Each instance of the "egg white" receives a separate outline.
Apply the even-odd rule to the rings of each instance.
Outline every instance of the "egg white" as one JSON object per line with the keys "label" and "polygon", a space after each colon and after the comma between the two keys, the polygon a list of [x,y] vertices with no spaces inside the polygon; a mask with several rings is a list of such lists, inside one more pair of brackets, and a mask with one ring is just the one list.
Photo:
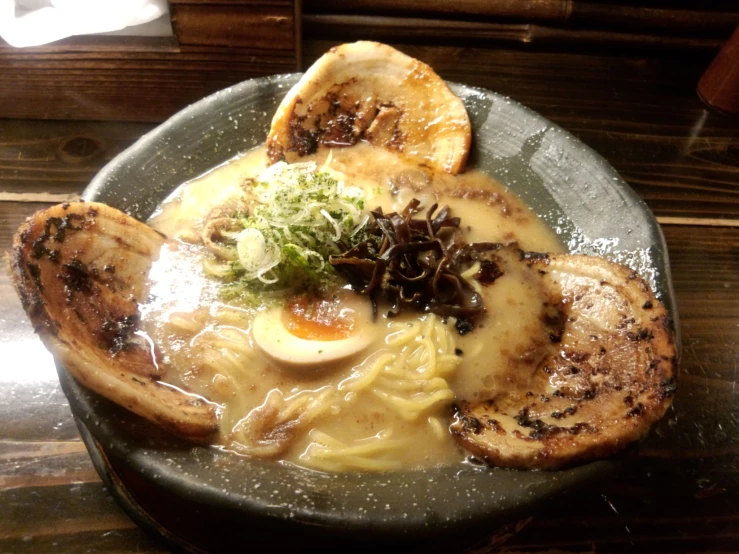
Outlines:
{"label": "egg white", "polygon": [[303,339],[292,334],[284,323],[284,308],[278,307],[262,312],[255,317],[252,329],[254,342],[263,353],[279,365],[294,369],[318,369],[347,359],[363,351],[374,341],[376,334],[376,325],[372,322],[371,311],[365,303],[351,302],[349,307],[354,313],[354,322],[352,333],[349,337],[337,340],[319,340]]}

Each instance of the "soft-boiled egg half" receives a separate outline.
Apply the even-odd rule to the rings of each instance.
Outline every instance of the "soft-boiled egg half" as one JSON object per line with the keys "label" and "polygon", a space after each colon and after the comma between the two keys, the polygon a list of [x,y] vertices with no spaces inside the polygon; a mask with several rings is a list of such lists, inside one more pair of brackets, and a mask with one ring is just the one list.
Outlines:
{"label": "soft-boiled egg half", "polygon": [[372,320],[372,310],[368,299],[347,291],[325,298],[298,296],[291,298],[285,305],[272,308],[257,315],[252,326],[254,343],[269,357],[280,365],[291,368],[320,369],[358,354],[372,343],[375,337],[375,325]]}

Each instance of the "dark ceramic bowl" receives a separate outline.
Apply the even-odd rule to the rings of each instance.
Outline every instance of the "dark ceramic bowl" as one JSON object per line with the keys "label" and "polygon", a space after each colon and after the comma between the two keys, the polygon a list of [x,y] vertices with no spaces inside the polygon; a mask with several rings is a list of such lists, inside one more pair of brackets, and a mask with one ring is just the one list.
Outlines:
{"label": "dark ceramic bowl", "polygon": [[[352,473],[331,475],[225,454],[215,449],[192,447],[162,433],[146,422],[81,387],[60,367],[61,382],[97,466],[120,500],[137,521],[192,552],[200,548],[218,551],[262,534],[283,544],[333,538],[424,541],[471,528],[491,528],[548,501],[556,494],[583,486],[613,470],[617,462],[598,462],[559,472],[524,472],[463,465],[435,469],[374,474]],[[659,226],[647,207],[601,157],[570,134],[516,102],[492,92],[461,85],[451,85],[467,106],[474,130],[473,164],[509,187],[557,232],[570,251],[600,255],[630,265],[647,278],[675,317],[666,250]],[[193,104],[144,137],[108,164],[86,189],[83,198],[108,203],[144,221],[176,186],[263,142],[275,107],[298,78],[297,74],[246,81]]]}

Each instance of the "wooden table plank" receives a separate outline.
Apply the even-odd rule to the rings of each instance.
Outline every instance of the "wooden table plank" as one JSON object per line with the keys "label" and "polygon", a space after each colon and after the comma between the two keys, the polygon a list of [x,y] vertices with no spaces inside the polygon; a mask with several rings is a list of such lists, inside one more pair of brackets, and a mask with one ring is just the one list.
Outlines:
{"label": "wooden table plank", "polygon": [[22,440],[12,441],[0,440],[0,492],[12,489],[66,485],[73,482],[77,484],[95,482],[100,480],[97,473],[90,463],[89,456],[83,443],[76,438],[74,440],[36,441]]}
{"label": "wooden table plank", "polygon": [[0,119],[0,192],[27,193],[47,193],[78,194],[89,182],[102,166],[152,128],[154,124],[138,123],[122,123],[108,124],[96,122],[78,122],[7,120]]}
{"label": "wooden table plank", "polygon": [[[658,216],[710,219],[723,218],[739,222],[739,134],[719,126],[702,128],[692,138],[687,127],[672,130],[672,135],[658,136],[636,128],[628,131],[593,128],[593,121],[581,118],[560,118],[548,114],[605,157],[646,201]],[[151,124],[23,121],[19,120],[0,120],[0,200],[3,193],[13,193],[12,200],[22,200],[24,194],[52,193],[56,195],[79,194],[104,164],[152,128]],[[718,115],[707,115],[706,120],[720,119]]]}

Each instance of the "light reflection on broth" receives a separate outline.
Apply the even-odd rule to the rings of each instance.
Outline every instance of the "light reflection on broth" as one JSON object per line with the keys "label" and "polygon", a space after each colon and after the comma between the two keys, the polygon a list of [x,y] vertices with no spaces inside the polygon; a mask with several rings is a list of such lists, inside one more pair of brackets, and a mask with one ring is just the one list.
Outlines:
{"label": "light reflection on broth", "polygon": [[[176,385],[206,397],[222,406],[220,443],[226,449],[250,455],[278,459],[321,470],[387,470],[455,463],[465,458],[447,430],[453,399],[474,399],[509,382],[513,365],[525,373],[530,339],[540,330],[541,297],[524,272],[509,271],[484,293],[487,312],[477,329],[463,337],[437,316],[404,312],[392,320],[383,315],[374,323],[366,317],[352,323],[366,343],[353,355],[351,342],[346,345],[348,355],[335,354],[333,362],[321,363],[322,347],[311,353],[299,351],[289,337],[275,348],[301,352],[295,365],[274,362],[254,341],[254,329],[273,307],[228,305],[219,300],[218,281],[207,276],[202,265],[207,250],[198,242],[204,219],[214,207],[236,203],[266,165],[264,149],[259,148],[178,188],[148,223],[171,239],[151,272],[151,300],[142,309],[143,323],[166,361],[179,371]],[[343,173],[349,184],[364,189],[368,209],[381,206],[385,212],[400,211],[414,197],[426,206],[435,202],[450,206],[453,215],[460,217],[467,242],[516,242],[525,250],[549,252],[563,251],[555,236],[519,200],[477,170],[458,176],[436,175],[430,180],[424,171],[388,151],[362,143],[353,147],[333,150],[330,168]],[[316,158],[319,168],[326,160],[325,153]],[[354,302],[368,302],[350,292]]]}

